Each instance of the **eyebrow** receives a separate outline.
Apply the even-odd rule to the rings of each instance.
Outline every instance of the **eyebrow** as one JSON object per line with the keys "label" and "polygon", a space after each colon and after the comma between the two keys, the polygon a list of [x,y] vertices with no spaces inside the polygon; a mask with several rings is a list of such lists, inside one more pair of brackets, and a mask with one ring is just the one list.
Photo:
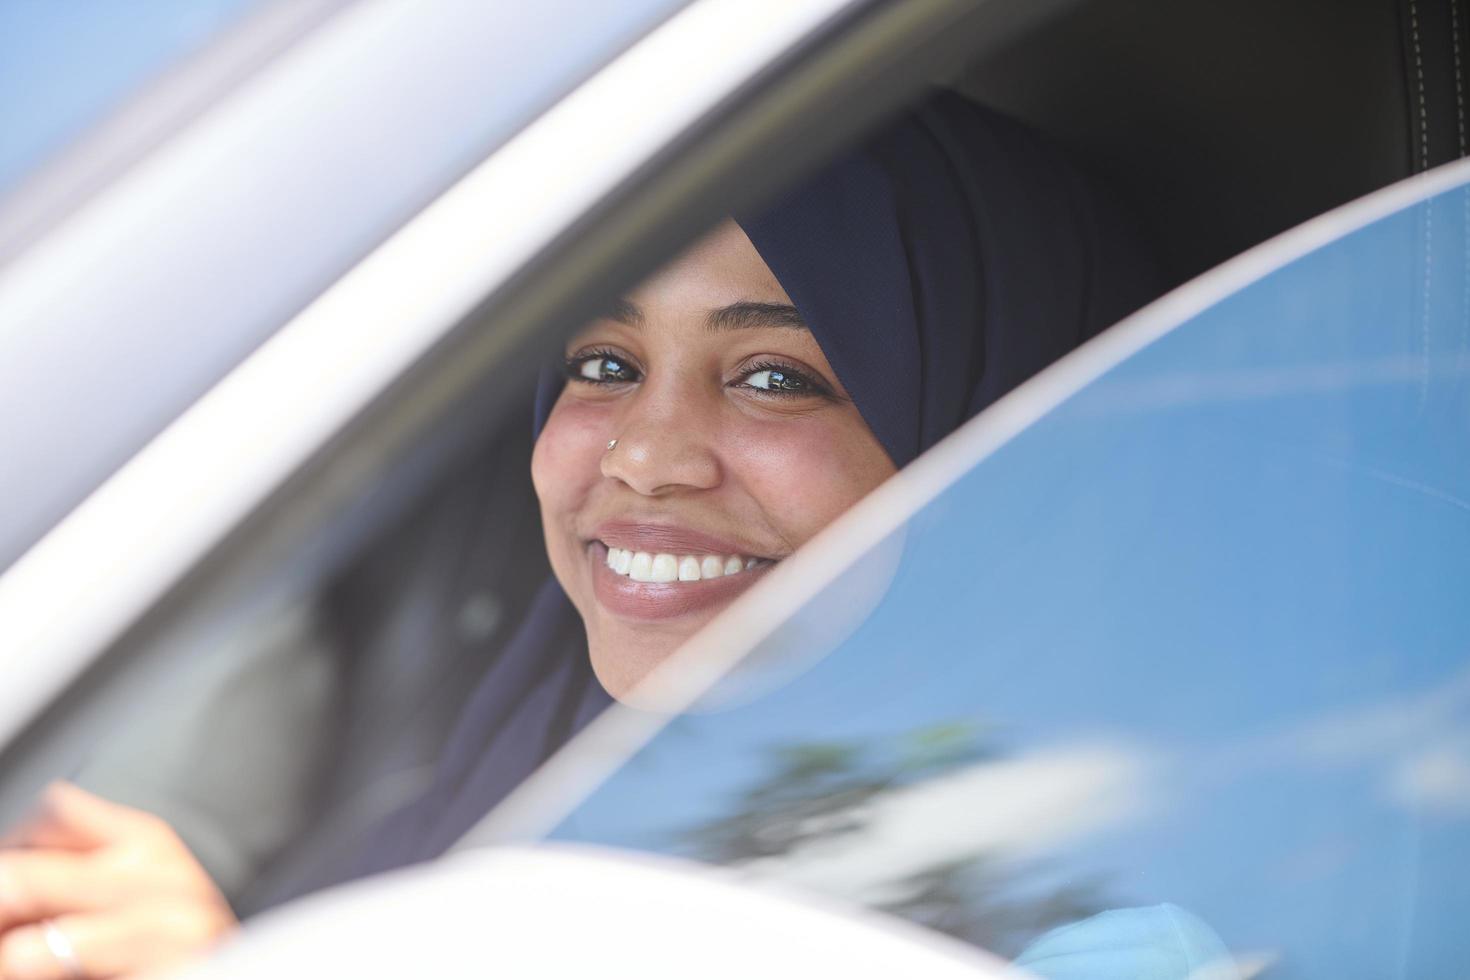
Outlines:
{"label": "eyebrow", "polygon": [[[710,311],[706,317],[706,328],[712,332],[767,327],[779,327],[809,331],[809,327],[795,307],[789,304],[740,301]],[[638,305],[626,299],[618,299],[612,303],[606,315],[612,319],[633,327],[642,327],[646,316]]]}
{"label": "eyebrow", "polygon": [[808,326],[794,305],[741,301],[711,311],[706,318],[707,330],[720,331],[762,327],[779,327],[808,330]]}
{"label": "eyebrow", "polygon": [[620,298],[615,300],[605,314],[606,317],[629,326],[641,327],[644,321],[644,316],[640,307],[628,300]]}

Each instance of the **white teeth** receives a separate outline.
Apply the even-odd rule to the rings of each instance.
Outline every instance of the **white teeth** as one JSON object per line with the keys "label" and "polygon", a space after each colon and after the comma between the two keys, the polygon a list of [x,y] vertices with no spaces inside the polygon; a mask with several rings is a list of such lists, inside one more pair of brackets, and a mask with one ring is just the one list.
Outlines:
{"label": "white teeth", "polygon": [[651,580],[655,582],[664,583],[675,581],[678,577],[678,562],[674,555],[659,553],[653,557],[651,569]]}
{"label": "white teeth", "polygon": [[635,581],[664,583],[677,581],[688,582],[717,578],[752,569],[759,564],[759,560],[736,555],[726,556],[708,555],[704,556],[688,555],[679,556],[667,553],[650,553],[615,547],[608,547],[605,562],[610,569],[617,574],[627,576]]}

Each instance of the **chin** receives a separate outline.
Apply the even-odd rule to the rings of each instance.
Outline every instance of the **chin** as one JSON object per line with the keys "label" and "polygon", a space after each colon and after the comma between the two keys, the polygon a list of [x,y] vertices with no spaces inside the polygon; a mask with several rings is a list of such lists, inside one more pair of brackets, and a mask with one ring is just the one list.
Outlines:
{"label": "chin", "polygon": [[599,642],[589,639],[589,653],[592,669],[600,685],[615,699],[630,706],[651,710],[657,709],[650,694],[639,695],[638,686],[653,670],[672,656],[688,636],[671,637],[658,635],[631,642]]}

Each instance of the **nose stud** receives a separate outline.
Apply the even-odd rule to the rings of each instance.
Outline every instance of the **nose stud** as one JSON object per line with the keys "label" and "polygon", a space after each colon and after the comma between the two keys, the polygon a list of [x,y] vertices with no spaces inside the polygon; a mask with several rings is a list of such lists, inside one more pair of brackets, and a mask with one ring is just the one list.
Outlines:
{"label": "nose stud", "polygon": [[606,451],[610,452],[616,448],[618,441],[615,437],[607,443]]}

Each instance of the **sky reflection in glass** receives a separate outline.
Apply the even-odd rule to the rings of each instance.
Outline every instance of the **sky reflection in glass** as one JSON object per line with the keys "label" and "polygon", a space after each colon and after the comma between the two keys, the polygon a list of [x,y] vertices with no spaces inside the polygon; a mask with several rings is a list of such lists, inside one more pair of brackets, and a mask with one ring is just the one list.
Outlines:
{"label": "sky reflection in glass", "polygon": [[[1270,977],[1451,975],[1470,959],[1470,682],[1470,349],[1466,190],[1455,190],[1381,220],[1276,271],[1181,325],[1085,388],[976,467],[907,524],[892,584],[856,633],[775,690],[737,708],[679,718],[579,808],[554,835],[729,862],[894,909],[1012,951],[1042,928],[1098,908],[1173,902],[1205,919],[1243,960],[1274,963]],[[776,635],[804,638],[859,588],[854,571]],[[922,901],[944,893],[948,920]]]}

